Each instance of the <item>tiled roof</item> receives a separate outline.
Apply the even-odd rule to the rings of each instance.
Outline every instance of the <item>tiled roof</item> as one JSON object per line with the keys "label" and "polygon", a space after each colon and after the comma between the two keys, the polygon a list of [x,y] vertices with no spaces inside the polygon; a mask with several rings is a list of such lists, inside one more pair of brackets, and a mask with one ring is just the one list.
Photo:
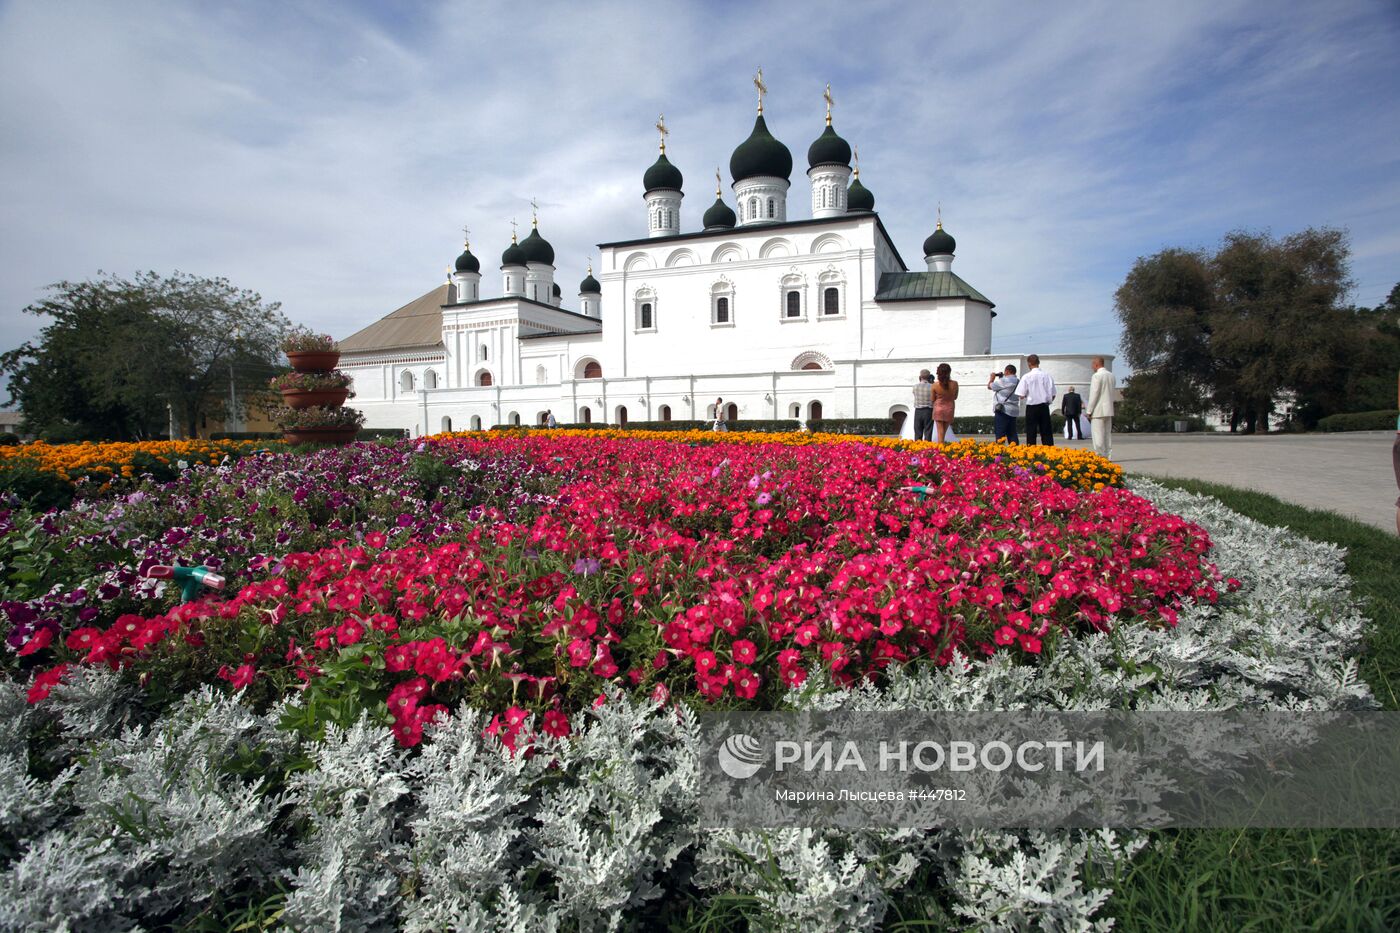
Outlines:
{"label": "tiled roof", "polygon": [[339,342],[341,352],[360,352],[408,347],[425,347],[442,345],[442,319],[441,308],[448,300],[448,284],[443,284]]}
{"label": "tiled roof", "polygon": [[995,307],[992,302],[952,272],[890,272],[880,274],[875,301],[891,301],[922,300],[944,298],[968,298]]}

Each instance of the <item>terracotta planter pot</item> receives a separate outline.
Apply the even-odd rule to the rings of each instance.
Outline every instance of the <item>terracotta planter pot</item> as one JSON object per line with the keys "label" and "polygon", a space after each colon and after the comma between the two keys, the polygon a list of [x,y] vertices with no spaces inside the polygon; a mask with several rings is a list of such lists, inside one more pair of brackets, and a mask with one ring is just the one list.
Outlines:
{"label": "terracotta planter pot", "polygon": [[323,406],[333,408],[341,407],[348,397],[349,392],[347,388],[332,389],[304,390],[298,389],[281,389],[284,404],[293,409],[302,409],[314,406]]}
{"label": "terracotta planter pot", "polygon": [[339,351],[304,351],[300,352],[290,352],[286,354],[293,369],[298,372],[323,372],[333,370],[336,366],[340,356]]}
{"label": "terracotta planter pot", "polygon": [[353,441],[359,429],[354,427],[346,428],[335,427],[333,428],[312,428],[290,429],[284,431],[284,439],[288,444],[321,443],[339,445],[344,445]]}

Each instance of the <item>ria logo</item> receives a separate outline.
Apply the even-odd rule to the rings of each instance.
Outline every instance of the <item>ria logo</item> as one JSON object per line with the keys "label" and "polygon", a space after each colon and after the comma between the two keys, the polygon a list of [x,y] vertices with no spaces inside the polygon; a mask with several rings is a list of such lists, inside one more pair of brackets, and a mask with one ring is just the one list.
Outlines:
{"label": "ria logo", "polygon": [[752,736],[742,733],[737,733],[728,737],[720,747],[717,754],[720,767],[730,778],[745,779],[751,777],[761,769],[766,759],[762,744]]}

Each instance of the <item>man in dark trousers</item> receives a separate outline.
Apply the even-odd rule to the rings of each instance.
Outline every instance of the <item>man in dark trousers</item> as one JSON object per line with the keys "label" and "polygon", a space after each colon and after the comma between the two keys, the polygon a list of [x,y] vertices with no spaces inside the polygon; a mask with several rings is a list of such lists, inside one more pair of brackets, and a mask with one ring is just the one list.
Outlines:
{"label": "man in dark trousers", "polygon": [[927,368],[920,372],[918,381],[913,389],[914,424],[913,429],[915,440],[932,440],[933,423],[932,412],[932,375]]}
{"label": "man in dark trousers", "polygon": [[1037,354],[1031,354],[1027,356],[1028,371],[1021,379],[1014,393],[1025,401],[1027,444],[1033,446],[1038,443],[1049,446],[1054,445],[1050,411],[1050,406],[1057,394],[1053,377],[1039,368],[1040,360]]}
{"label": "man in dark trousers", "polygon": [[1079,419],[1083,412],[1083,399],[1075,390],[1075,386],[1069,386],[1067,391],[1062,400],[1061,412],[1065,419],[1066,440],[1084,439],[1080,428]]}

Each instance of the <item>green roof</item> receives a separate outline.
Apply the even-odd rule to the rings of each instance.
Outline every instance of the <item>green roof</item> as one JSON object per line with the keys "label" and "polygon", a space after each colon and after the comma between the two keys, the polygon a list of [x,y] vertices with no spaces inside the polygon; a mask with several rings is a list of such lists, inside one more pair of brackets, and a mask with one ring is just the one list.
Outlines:
{"label": "green roof", "polygon": [[994,303],[952,272],[889,272],[880,274],[875,301],[901,301],[949,298],[967,298],[995,307]]}

